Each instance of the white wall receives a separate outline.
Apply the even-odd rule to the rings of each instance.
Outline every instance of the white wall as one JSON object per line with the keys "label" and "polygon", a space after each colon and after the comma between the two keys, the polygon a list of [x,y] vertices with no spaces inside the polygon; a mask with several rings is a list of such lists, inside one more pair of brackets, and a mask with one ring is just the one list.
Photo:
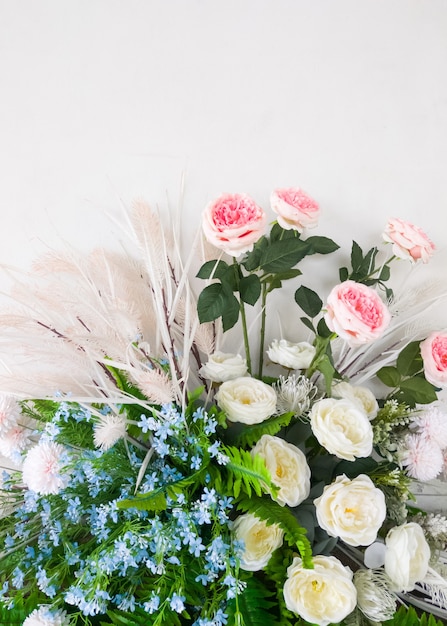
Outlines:
{"label": "white wall", "polygon": [[300,185],[319,201],[324,211],[319,231],[347,244],[353,236],[361,243],[376,243],[387,217],[398,216],[421,225],[442,250],[447,244],[447,188],[445,183],[447,159],[447,1],[439,0],[0,0],[0,261],[26,267],[45,241],[52,245],[61,237],[84,248],[109,241],[114,228],[104,216],[103,209],[118,213],[120,197],[126,202],[137,195],[165,206],[166,193],[173,207],[178,201],[182,172],[186,182],[183,200],[186,234],[191,232],[206,202],[224,191],[246,191],[266,206],[272,187]]}

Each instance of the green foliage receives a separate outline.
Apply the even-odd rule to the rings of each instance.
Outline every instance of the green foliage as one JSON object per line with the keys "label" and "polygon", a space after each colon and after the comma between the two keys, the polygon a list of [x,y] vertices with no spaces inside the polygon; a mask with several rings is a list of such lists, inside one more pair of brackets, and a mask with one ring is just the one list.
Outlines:
{"label": "green foliage", "polygon": [[394,616],[393,619],[382,622],[383,626],[443,626],[443,621],[438,619],[431,614],[423,613],[420,616],[413,607],[409,607],[401,606]]}
{"label": "green foliage", "polygon": [[251,455],[251,453],[233,446],[223,446],[223,452],[229,458],[225,466],[225,492],[238,498],[241,492],[251,497],[253,492],[259,496],[265,491],[275,494],[278,490],[272,482],[270,474],[266,467],[264,459],[257,455]]}
{"label": "green foliage", "polygon": [[316,292],[302,285],[295,291],[295,300],[304,312],[312,318],[319,314],[321,310],[323,305],[322,301]]}
{"label": "green foliage", "polygon": [[21,606],[9,609],[0,603],[0,624],[3,626],[21,626],[23,622],[28,615],[34,608],[34,606],[28,610],[25,607]]}
{"label": "green foliage", "polygon": [[228,621],[228,626],[278,626],[278,623],[269,610],[277,604],[269,599],[274,595],[260,580],[252,576],[248,577],[243,581],[246,585],[243,593],[237,596],[229,602],[227,607]]}
{"label": "green foliage", "polygon": [[250,425],[246,425],[242,431],[237,435],[235,443],[240,446],[252,446],[264,435],[275,436],[283,428],[289,425],[293,416],[293,412],[289,412],[284,414],[272,417],[259,424]]}
{"label": "green foliage", "polygon": [[291,546],[299,550],[303,563],[304,567],[312,568],[312,551],[310,543],[306,535],[306,529],[301,526],[297,519],[287,507],[282,507],[276,502],[267,498],[252,497],[239,499],[236,507],[244,512],[249,512],[270,524],[278,523],[284,532],[284,540]]}
{"label": "green foliage", "polygon": [[393,294],[392,290],[384,284],[390,279],[390,272],[389,261],[376,267],[376,258],[378,254],[378,248],[374,247],[364,253],[362,249],[357,242],[353,241],[351,251],[351,271],[346,267],[339,268],[339,277],[341,282],[350,280],[364,284],[368,286],[378,286],[385,291],[386,296],[389,300]]}

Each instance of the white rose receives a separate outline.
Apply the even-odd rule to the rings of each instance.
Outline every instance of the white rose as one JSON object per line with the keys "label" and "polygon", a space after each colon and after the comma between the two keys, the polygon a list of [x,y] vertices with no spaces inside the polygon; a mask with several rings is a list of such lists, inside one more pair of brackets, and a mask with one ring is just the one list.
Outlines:
{"label": "white rose", "polygon": [[359,405],[365,412],[370,420],[374,419],[377,415],[378,411],[378,403],[372,391],[366,387],[352,385],[346,382],[340,382],[333,387],[332,394],[334,397],[347,399],[359,404]]}
{"label": "white rose", "polygon": [[273,388],[259,380],[249,377],[240,377],[235,379],[223,382],[216,396],[216,400],[219,407],[226,413],[228,421],[250,424],[256,424],[262,422],[275,413],[277,396]]}
{"label": "white rose", "polygon": [[266,566],[273,552],[282,545],[284,533],[280,526],[276,524],[267,525],[266,521],[260,519],[251,513],[247,513],[237,517],[233,525],[233,532],[237,540],[243,541],[244,545],[244,550],[241,560],[241,568],[248,571],[256,571],[260,570]]}
{"label": "white rose", "polygon": [[385,540],[386,547],[385,558],[385,571],[393,583],[396,591],[407,592],[414,589],[416,582],[422,581],[425,577],[428,570],[430,555],[430,549],[423,532],[422,528],[416,523],[408,523],[392,528],[388,533]]}
{"label": "white rose", "polygon": [[325,487],[322,495],[314,501],[318,523],[331,537],[338,537],[350,546],[367,546],[374,542],[386,516],[386,506],[384,494],[381,490],[375,487],[371,479],[365,475],[360,475],[351,480],[344,475],[336,476],[336,481]]}
{"label": "white rose", "polygon": [[307,621],[320,626],[326,626],[331,623],[336,623],[340,622],[353,611],[356,605],[357,595],[356,589],[352,581],[353,576],[351,570],[344,566],[337,558],[318,555],[313,557],[314,569],[304,569],[300,557],[295,557],[287,572],[288,577],[284,585],[283,592],[287,608]]}
{"label": "white rose", "polygon": [[291,369],[305,369],[309,367],[315,355],[317,349],[307,342],[292,343],[284,339],[279,340],[274,340],[267,351],[267,354],[270,360],[281,365],[286,368]]}
{"label": "white rose", "polygon": [[199,373],[205,378],[214,382],[219,383],[239,377],[245,376],[247,373],[247,369],[246,360],[244,359],[238,354],[225,353],[218,351],[209,356],[208,362],[200,368]]}
{"label": "white rose", "polygon": [[289,443],[278,437],[267,435],[263,435],[252,450],[252,454],[257,454],[263,458],[272,478],[272,480],[280,489],[275,498],[277,502],[283,506],[286,505],[293,507],[297,506],[308,497],[310,490],[310,470],[304,453],[294,445]]}
{"label": "white rose", "polygon": [[373,442],[373,430],[365,412],[352,402],[344,399],[325,398],[316,402],[313,406],[310,413],[310,422],[313,433],[321,445],[330,453],[342,459],[353,461],[358,457],[366,457],[371,454]]}

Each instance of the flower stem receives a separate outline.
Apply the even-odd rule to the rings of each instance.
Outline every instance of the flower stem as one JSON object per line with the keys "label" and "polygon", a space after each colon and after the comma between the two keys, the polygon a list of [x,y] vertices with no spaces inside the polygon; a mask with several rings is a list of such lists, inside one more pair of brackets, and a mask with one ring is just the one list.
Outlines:
{"label": "flower stem", "polygon": [[252,374],[251,367],[251,362],[250,347],[248,339],[247,321],[246,316],[245,307],[244,303],[242,299],[240,299],[240,308],[243,334],[245,351],[247,364],[247,368],[250,375]]}
{"label": "flower stem", "polygon": [[266,321],[266,303],[267,295],[268,291],[266,283],[262,283],[261,318],[260,344],[259,347],[259,357],[258,378],[262,379],[263,370],[264,354],[265,333]]}

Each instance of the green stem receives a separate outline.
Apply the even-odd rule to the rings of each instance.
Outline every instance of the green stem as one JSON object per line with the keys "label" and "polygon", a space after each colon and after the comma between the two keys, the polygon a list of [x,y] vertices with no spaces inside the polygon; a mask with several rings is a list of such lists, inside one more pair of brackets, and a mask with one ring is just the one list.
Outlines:
{"label": "green stem", "polygon": [[266,283],[262,283],[261,318],[260,344],[259,349],[259,359],[258,378],[262,379],[263,370],[264,354],[265,333],[266,321],[266,302],[267,298],[268,290]]}
{"label": "green stem", "polygon": [[251,361],[250,348],[248,338],[248,333],[246,315],[244,302],[240,298],[240,308],[242,323],[243,334],[245,350],[246,355],[247,367],[250,376],[252,372],[251,369]]}

